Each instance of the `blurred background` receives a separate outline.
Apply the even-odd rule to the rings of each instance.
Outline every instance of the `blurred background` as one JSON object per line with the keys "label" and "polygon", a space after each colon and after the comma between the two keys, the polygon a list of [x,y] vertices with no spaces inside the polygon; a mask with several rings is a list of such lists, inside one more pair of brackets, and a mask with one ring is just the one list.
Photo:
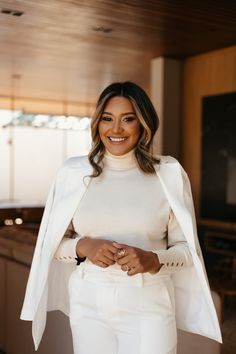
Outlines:
{"label": "blurred background", "polygon": [[[105,87],[115,81],[133,81],[145,89],[150,96],[160,117],[161,125],[154,142],[155,153],[176,156],[187,172],[191,182],[200,240],[214,299],[221,322],[224,342],[223,346],[197,336],[180,333],[178,354],[192,354],[201,352],[205,354],[232,354],[236,353],[235,332],[236,328],[235,307],[236,283],[236,72],[236,3],[232,1],[127,0],[123,1],[107,0],[0,0],[0,351],[7,354],[29,354],[34,353],[29,324],[19,320],[19,313],[21,308],[30,265],[47,194],[58,168],[68,157],[87,154],[91,144],[90,121],[98,96]],[[48,328],[38,353],[51,354],[72,353],[70,332],[67,321],[60,313],[49,314]]]}

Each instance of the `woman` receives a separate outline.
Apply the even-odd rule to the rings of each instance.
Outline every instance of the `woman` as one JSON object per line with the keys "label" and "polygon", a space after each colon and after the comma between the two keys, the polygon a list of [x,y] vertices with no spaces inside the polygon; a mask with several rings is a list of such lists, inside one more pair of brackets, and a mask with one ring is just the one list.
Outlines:
{"label": "woman", "polygon": [[69,159],[59,172],[51,190],[40,229],[21,318],[33,321],[33,335],[37,349],[46,323],[46,310],[59,309],[69,315],[75,354],[176,354],[176,323],[179,328],[204,335],[219,341],[221,337],[215,310],[211,299],[197,237],[191,193],[187,176],[177,161],[173,158],[152,156],[152,144],[154,135],[158,128],[158,118],[150,99],[140,87],[130,82],[110,84],[101,94],[91,123],[93,144],[89,156]]}

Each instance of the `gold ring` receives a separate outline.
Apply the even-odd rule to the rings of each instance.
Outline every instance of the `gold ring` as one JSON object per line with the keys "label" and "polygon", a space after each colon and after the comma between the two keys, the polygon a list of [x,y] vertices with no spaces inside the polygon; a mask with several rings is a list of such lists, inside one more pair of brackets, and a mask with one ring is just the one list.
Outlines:
{"label": "gold ring", "polygon": [[124,249],[120,249],[117,253],[118,256],[124,256],[126,252],[126,250]]}

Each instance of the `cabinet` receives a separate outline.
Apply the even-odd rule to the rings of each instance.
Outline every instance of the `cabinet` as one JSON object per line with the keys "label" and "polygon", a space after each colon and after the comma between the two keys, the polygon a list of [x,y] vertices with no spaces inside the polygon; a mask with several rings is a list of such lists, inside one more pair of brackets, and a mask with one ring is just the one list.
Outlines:
{"label": "cabinet", "polygon": [[[25,292],[25,288],[29,273],[29,268],[16,262],[7,261],[7,278],[6,276],[7,281],[6,292],[7,296],[6,301],[6,311],[7,315],[5,324],[6,328],[6,353],[17,354],[35,354],[31,332],[32,322],[26,321],[21,321],[19,318]],[[47,326],[40,346],[38,352],[40,354],[52,353],[63,354],[73,354],[70,328],[68,319],[65,315],[58,311],[48,312],[48,317]]]}
{"label": "cabinet", "polygon": [[199,226],[199,234],[206,266],[209,277],[211,288],[221,294],[222,308],[224,308],[225,296],[236,296],[236,232],[235,225],[226,223],[207,221],[202,221]]}
{"label": "cabinet", "polygon": [[[23,321],[19,319],[29,272],[29,267],[14,261],[1,257],[0,258],[0,270],[1,298],[0,317],[1,322],[0,341],[0,349],[7,353],[16,354],[35,354],[31,331],[32,323],[28,321]],[[59,354],[73,354],[71,333],[68,318],[62,313],[58,311],[48,312],[48,318],[45,333],[37,353],[42,354],[56,353]],[[3,283],[6,285],[2,288]]]}
{"label": "cabinet", "polygon": [[213,276],[214,271],[219,271],[223,273],[226,278],[235,278],[236,276],[236,234],[236,225],[226,223],[207,220],[202,220],[198,223],[199,229],[199,236],[205,261],[206,266],[209,276]]}
{"label": "cabinet", "polygon": [[[28,321],[24,321],[20,320],[20,314],[22,306],[33,253],[36,240],[36,235],[28,230],[18,229],[11,227],[8,229],[2,226],[0,234],[0,351],[9,354],[31,354],[35,353],[32,337],[32,323]],[[72,340],[68,317],[58,311],[53,311],[48,313],[48,318],[44,337],[37,353],[42,354],[56,353],[57,354],[73,354],[72,344]]]}
{"label": "cabinet", "polygon": [[5,302],[5,288],[6,276],[6,272],[5,268],[6,268],[6,260],[0,257],[0,349],[6,348],[5,347]]}

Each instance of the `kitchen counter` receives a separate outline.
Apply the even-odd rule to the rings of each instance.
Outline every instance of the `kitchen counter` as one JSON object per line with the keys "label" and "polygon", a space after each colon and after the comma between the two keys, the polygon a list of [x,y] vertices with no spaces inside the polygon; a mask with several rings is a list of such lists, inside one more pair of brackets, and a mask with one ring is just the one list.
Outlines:
{"label": "kitchen counter", "polygon": [[0,228],[0,255],[17,261],[26,265],[31,266],[32,258],[37,238],[38,229],[38,225],[27,225],[29,226],[23,225],[25,226],[4,226]]}

